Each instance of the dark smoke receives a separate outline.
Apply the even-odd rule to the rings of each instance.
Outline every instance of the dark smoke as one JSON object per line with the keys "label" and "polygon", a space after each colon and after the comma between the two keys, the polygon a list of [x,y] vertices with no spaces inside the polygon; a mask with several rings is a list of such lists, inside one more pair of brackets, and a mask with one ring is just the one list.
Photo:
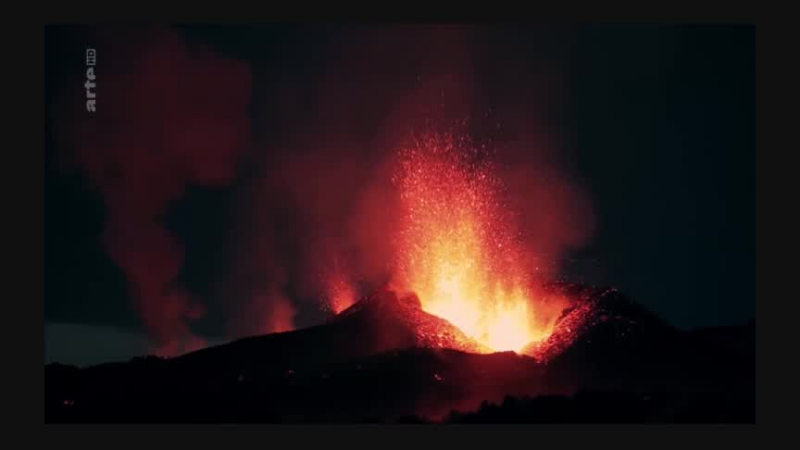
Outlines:
{"label": "dark smoke", "polygon": [[[514,45],[493,42],[491,31],[457,27],[394,27],[353,29],[326,37],[323,53],[316,42],[275,63],[252,66],[258,89],[251,90],[251,66],[189,44],[176,33],[164,31],[116,31],[97,40],[97,113],[85,112],[83,89],[62,100],[58,120],[65,163],[74,163],[102,192],[107,208],[104,246],[126,275],[138,311],[160,354],[174,354],[204,345],[191,329],[192,321],[204,316],[202,299],[192,297],[179,281],[185,250],[163,221],[171,205],[180,200],[189,185],[237,185],[236,226],[229,230],[227,270],[211,286],[226,315],[228,337],[284,331],[322,319],[325,310],[336,309],[390,280],[394,256],[391,244],[399,210],[391,176],[396,149],[426,132],[459,131],[489,145],[509,187],[510,201],[517,207],[531,254],[531,268],[553,275],[564,252],[582,244],[591,234],[590,204],[561,161],[559,138],[545,118],[559,101],[558,63],[509,50],[506,65],[481,64],[488,53]],[[248,106],[258,112],[251,127]],[[74,86],[83,86],[83,73],[77,74]]]}
{"label": "dark smoke", "polygon": [[108,253],[124,272],[137,310],[154,344],[156,353],[169,355],[199,348],[205,342],[191,332],[190,322],[205,315],[202,303],[189,295],[177,279],[184,262],[182,243],[165,227],[164,218],[171,203],[180,199],[188,185],[222,186],[235,178],[238,157],[249,145],[249,118],[247,109],[251,93],[251,74],[247,64],[223,58],[208,49],[191,47],[178,35],[166,30],[126,30],[101,35],[90,41],[97,44],[96,88],[97,102],[95,113],[84,110],[84,91],[74,92],[62,99],[58,120],[65,163],[80,169],[103,194],[107,212],[103,242]]}
{"label": "dark smoke", "polygon": [[[479,30],[456,27],[399,27],[382,29],[357,29],[341,33],[329,41],[319,71],[301,80],[278,78],[257,102],[263,109],[271,132],[260,139],[255,153],[254,174],[243,194],[240,210],[242,227],[233,246],[239,251],[231,266],[235,267],[219,295],[241,299],[239,303],[231,303],[231,310],[248,311],[247,303],[273,302],[284,313],[281,321],[265,315],[231,322],[232,333],[266,332],[285,327],[289,298],[296,309],[295,324],[301,326],[300,310],[330,309],[336,285],[351,284],[355,298],[389,281],[394,257],[390,242],[397,222],[397,193],[390,182],[395,151],[421,133],[458,130],[493,148],[503,178],[507,180],[511,203],[518,209],[530,248],[531,270],[548,277],[555,275],[564,252],[582,245],[592,233],[591,208],[579,185],[574,184],[559,157],[558,134],[545,135],[548,124],[542,118],[559,99],[556,67],[549,61],[532,61],[525,55],[510,55],[508,64],[489,73],[479,72],[480,60],[490,50],[475,44]],[[503,85],[502,93],[489,90],[488,85]],[[264,322],[256,327],[251,320]]]}

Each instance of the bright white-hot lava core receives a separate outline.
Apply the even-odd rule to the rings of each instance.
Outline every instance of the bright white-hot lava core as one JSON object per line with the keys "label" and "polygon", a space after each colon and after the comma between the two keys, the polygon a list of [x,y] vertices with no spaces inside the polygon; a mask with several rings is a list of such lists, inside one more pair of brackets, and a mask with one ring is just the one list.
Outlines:
{"label": "bright white-hot lava core", "polygon": [[480,152],[469,145],[461,145],[448,136],[429,136],[415,146],[402,151],[393,181],[399,189],[403,211],[400,231],[396,238],[397,263],[395,285],[417,294],[425,311],[447,320],[477,341],[495,351],[518,351],[528,344],[544,339],[553,331],[548,321],[537,320],[536,313],[542,308],[536,302],[531,279],[524,265],[521,236],[516,228],[513,210],[503,201],[503,186],[492,165]]}

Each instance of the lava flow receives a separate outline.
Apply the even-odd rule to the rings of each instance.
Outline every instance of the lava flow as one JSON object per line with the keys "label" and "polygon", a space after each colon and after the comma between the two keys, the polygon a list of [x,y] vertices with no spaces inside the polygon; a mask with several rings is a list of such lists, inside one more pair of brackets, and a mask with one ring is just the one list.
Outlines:
{"label": "lava flow", "polygon": [[401,152],[398,169],[392,180],[399,189],[403,213],[400,231],[395,241],[397,258],[395,285],[402,290],[415,292],[419,297],[423,310],[445,319],[482,344],[495,351],[519,351],[528,344],[546,339],[552,331],[554,320],[544,320],[536,315],[544,311],[543,305],[537,305],[532,282],[523,260],[521,237],[515,226],[513,210],[503,201],[503,186],[492,165],[478,150],[469,145],[461,145],[449,137],[430,136],[416,146]]}

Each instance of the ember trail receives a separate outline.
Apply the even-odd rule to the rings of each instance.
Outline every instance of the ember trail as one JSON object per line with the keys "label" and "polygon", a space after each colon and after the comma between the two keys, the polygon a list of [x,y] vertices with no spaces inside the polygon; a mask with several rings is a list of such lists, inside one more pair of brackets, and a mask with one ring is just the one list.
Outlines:
{"label": "ember trail", "polygon": [[397,273],[393,284],[401,291],[412,291],[417,294],[425,311],[448,320],[478,342],[495,351],[519,351],[528,344],[546,339],[552,331],[552,322],[535,316],[550,313],[542,303],[537,305],[531,278],[524,264],[521,235],[516,228],[513,211],[503,201],[503,185],[492,165],[479,150],[472,146],[458,142],[450,136],[429,136],[415,146],[401,151],[398,166],[393,181],[399,189],[403,211],[400,231],[395,241]]}

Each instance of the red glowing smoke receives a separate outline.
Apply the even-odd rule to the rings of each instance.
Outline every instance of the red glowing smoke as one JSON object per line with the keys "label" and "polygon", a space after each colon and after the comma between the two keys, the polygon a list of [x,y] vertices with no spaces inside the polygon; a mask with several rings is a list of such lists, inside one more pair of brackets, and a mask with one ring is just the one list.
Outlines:
{"label": "red glowing smoke", "polygon": [[250,71],[245,63],[221,58],[209,49],[191,47],[175,34],[160,29],[110,32],[89,41],[97,50],[95,73],[96,112],[90,114],[84,107],[84,90],[62,97],[58,117],[61,146],[66,152],[64,160],[76,165],[102,193],[106,207],[106,219],[103,243],[108,253],[124,273],[137,310],[154,343],[156,353],[168,355],[196,349],[204,342],[190,331],[189,322],[203,316],[205,308],[176,281],[184,262],[182,245],[168,230],[163,221],[170,204],[180,199],[189,184],[223,186],[234,179],[238,156],[249,145],[249,122],[247,107],[250,100]]}
{"label": "red glowing smoke", "polygon": [[[549,277],[556,274],[563,253],[584,243],[591,233],[592,212],[588,201],[559,158],[561,147],[555,137],[541,132],[550,128],[544,118],[558,100],[558,75],[548,60],[532,70],[530,59],[522,62],[510,54],[507,63],[500,67],[481,64],[486,48],[475,44],[474,36],[487,31],[460,27],[394,27],[382,29],[361,28],[343,32],[331,41],[319,72],[300,80],[278,77],[261,98],[255,98],[272,122],[255,155],[256,174],[250,185],[241,219],[245,228],[234,247],[245,249],[234,263],[238,268],[230,289],[239,289],[254,277],[263,280],[284,279],[271,271],[279,270],[295,283],[280,282],[282,297],[318,298],[318,308],[335,311],[395,276],[396,251],[391,244],[402,224],[402,204],[397,187],[391,183],[398,150],[407,146],[414,136],[443,132],[464,136],[478,135],[476,141],[492,148],[498,176],[507,187],[509,208],[514,210],[526,240],[519,252],[527,273]],[[536,73],[536,78],[524,79],[519,73]]]}
{"label": "red glowing smoke", "polygon": [[[555,77],[520,78],[519,74],[532,72],[511,54],[503,66],[481,64],[486,48],[474,44],[474,36],[487,31],[454,27],[394,27],[383,29],[351,29],[331,40],[317,70],[287,69],[291,77],[272,69],[259,73],[259,89],[252,98],[249,66],[188,45],[176,35],[162,31],[114,33],[97,44],[96,90],[98,111],[90,115],[84,108],[83,72],[76,75],[74,95],[62,99],[59,122],[61,143],[74,163],[101,191],[108,209],[103,245],[125,274],[143,321],[161,352],[170,354],[203,344],[191,333],[190,323],[204,314],[202,303],[178,283],[185,250],[162,222],[171,204],[181,199],[188,184],[222,186],[233,182],[244,149],[251,148],[247,171],[237,181],[236,225],[228,231],[226,271],[212,284],[227,316],[229,337],[289,330],[304,309],[340,310],[394,276],[397,257],[391,243],[402,223],[402,202],[391,180],[397,151],[428,131],[472,135],[492,146],[499,177],[504,181],[526,240],[520,256],[529,273],[555,273],[563,252],[582,243],[592,231],[590,206],[558,157],[560,145],[541,131],[550,128],[541,117],[557,102]],[[257,111],[251,144],[248,103]],[[538,72],[550,73],[554,66],[545,62]],[[313,299],[304,305],[297,299]]]}

